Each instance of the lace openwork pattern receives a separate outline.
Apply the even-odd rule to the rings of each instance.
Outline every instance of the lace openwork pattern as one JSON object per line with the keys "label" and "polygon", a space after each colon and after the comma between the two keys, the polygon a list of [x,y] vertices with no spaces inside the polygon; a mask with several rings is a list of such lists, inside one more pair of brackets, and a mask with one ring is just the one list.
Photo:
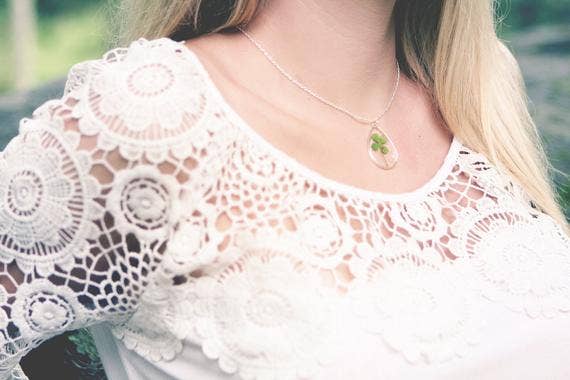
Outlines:
{"label": "lace openwork pattern", "polygon": [[421,190],[393,197],[344,186],[317,176],[254,136],[227,106],[196,56],[180,43],[168,39],[140,40],[126,48],[111,50],[101,59],[80,63],[71,70],[63,98],[46,102],[30,119],[22,120],[20,132],[0,155],[0,285],[1,378],[25,378],[17,363],[26,352],[57,333],[106,321],[113,324],[113,333],[129,348],[151,361],[173,360],[182,349],[185,339],[196,343],[226,373],[238,373],[244,379],[309,379],[334,360],[340,332],[344,327],[336,311],[349,305],[357,325],[414,364],[442,362],[469,355],[469,348],[479,343],[480,328],[486,323],[479,309],[487,302],[501,303],[506,311],[537,318],[570,317],[570,241],[560,225],[528,205],[522,191],[484,157],[455,141],[440,172]]}

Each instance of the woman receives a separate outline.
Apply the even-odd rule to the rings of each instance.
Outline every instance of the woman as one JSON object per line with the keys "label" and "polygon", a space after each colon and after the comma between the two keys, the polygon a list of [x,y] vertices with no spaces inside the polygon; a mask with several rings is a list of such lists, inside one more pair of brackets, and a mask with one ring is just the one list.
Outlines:
{"label": "woman", "polygon": [[125,2],[128,47],[112,50],[101,59],[80,63],[71,70],[63,98],[48,102],[22,123],[20,130],[0,158],[0,255],[2,262],[3,378],[24,378],[17,364],[24,354],[45,339],[64,331],[90,325],[109,379],[443,379],[570,379],[570,246],[566,225],[547,176],[546,162],[528,112],[517,63],[494,31],[492,2],[464,0],[335,2],[330,0],[144,1]]}

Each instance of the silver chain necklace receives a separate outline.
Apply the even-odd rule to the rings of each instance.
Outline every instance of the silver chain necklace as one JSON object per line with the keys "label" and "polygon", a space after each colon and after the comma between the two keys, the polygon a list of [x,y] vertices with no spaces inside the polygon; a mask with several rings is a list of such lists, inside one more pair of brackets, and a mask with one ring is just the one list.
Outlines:
{"label": "silver chain necklace", "polygon": [[258,48],[274,67],[291,82],[301,89],[325,104],[349,116],[358,122],[365,123],[370,125],[370,131],[366,143],[369,156],[374,164],[383,169],[390,169],[395,166],[399,158],[399,153],[395,145],[386,132],[381,129],[378,125],[379,120],[384,116],[389,109],[395,97],[396,92],[399,85],[400,73],[400,69],[398,61],[396,59],[396,79],[391,97],[387,105],[378,117],[372,120],[356,115],[337,105],[323,98],[312,90],[300,82],[284,70],[266,50],[263,46],[238,25],[236,28],[241,32]]}

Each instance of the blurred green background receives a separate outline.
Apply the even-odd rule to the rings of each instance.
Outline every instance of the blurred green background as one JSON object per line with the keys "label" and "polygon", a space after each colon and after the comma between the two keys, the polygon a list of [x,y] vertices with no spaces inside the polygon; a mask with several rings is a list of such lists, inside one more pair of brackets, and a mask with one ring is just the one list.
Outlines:
{"label": "blurred green background", "polygon": [[[60,96],[66,73],[73,64],[88,59],[97,58],[110,47],[111,34],[108,15],[113,12],[113,5],[117,0],[38,0],[31,2],[35,5],[34,18],[36,47],[32,67],[22,84],[15,80],[14,48],[16,40],[12,34],[9,0],[0,0],[0,37],[0,71],[0,151],[16,132],[19,119],[29,115],[42,101]],[[560,199],[570,218],[570,181],[562,174],[570,171],[570,0],[496,0],[498,19],[502,21],[497,29],[501,37],[513,51],[521,66],[528,92],[531,112],[539,128],[551,162],[560,172],[554,175],[560,195]],[[26,357],[23,366],[31,379],[43,379],[46,372],[52,374],[59,373],[58,378],[91,379],[105,378],[89,335],[84,329],[49,341]],[[14,0],[21,3],[29,0]]]}
{"label": "blurred green background", "polygon": [[[95,57],[103,51],[106,45],[105,41],[109,38],[105,21],[106,10],[102,6],[106,2],[99,0],[40,0],[36,1],[37,46],[35,72],[33,82],[38,85],[46,81],[54,79],[64,74],[71,65],[79,61]],[[0,93],[10,91],[13,87],[13,77],[14,73],[11,54],[13,41],[10,29],[8,0],[0,0],[0,35],[10,37],[0,39],[0,64]]]}

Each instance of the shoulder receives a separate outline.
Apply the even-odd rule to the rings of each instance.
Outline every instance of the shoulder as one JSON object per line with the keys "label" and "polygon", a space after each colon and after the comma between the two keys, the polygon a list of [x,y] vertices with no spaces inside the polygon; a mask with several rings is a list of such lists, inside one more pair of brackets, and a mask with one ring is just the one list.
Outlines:
{"label": "shoulder", "polygon": [[185,52],[183,45],[167,38],[152,40],[142,39],[133,41],[127,46],[114,48],[107,51],[99,58],[76,63],[69,71],[65,90],[65,94],[77,90],[87,83],[87,80],[99,75],[114,71],[126,70],[137,67],[154,59],[156,61],[157,56],[160,56],[162,62],[166,65],[183,62],[181,58]]}
{"label": "shoulder", "polygon": [[458,142],[457,161],[457,165],[453,177],[454,182],[463,183],[480,195],[472,193],[471,197],[478,198],[484,194],[498,200],[500,199],[504,201],[508,199],[530,210],[531,206],[530,198],[524,189],[514,177],[502,166],[495,163],[485,154],[477,151],[467,146],[462,143]]}
{"label": "shoulder", "polygon": [[71,67],[65,86],[64,95],[80,95],[85,91],[93,91],[103,96],[108,92],[119,93],[130,99],[149,102],[163,99],[176,91],[180,91],[183,85],[187,89],[199,89],[200,79],[204,69],[201,65],[196,55],[181,42],[177,42],[168,38],[162,38],[151,40],[142,38],[131,42],[128,46],[111,49],[103,54],[101,58],[80,62]]}
{"label": "shoulder", "polygon": [[[486,155],[459,143],[456,165],[448,179],[447,188],[449,188],[447,198],[457,204],[457,217],[451,222],[451,228],[455,236],[462,236],[464,242],[479,239],[483,242],[483,235],[505,244],[520,244],[522,237],[537,251],[544,249],[552,249],[553,245],[557,246],[560,252],[570,252],[570,241],[568,237],[566,225],[562,225],[551,216],[537,208],[525,188],[507,170],[496,164]],[[550,244],[544,244],[547,239]]]}
{"label": "shoulder", "polygon": [[99,59],[81,62],[73,66],[69,72],[64,92],[64,102],[74,103],[73,114],[78,120],[78,127],[81,134],[101,136],[98,140],[99,147],[107,151],[117,148],[126,159],[138,159],[144,153],[150,161],[157,162],[163,160],[169,149],[183,149],[182,142],[187,140],[207,114],[208,92],[206,74],[195,54],[182,43],[166,38],[151,40],[141,39],[131,42],[129,46],[110,50]]}
{"label": "shoulder", "polygon": [[[488,155],[477,151],[459,142],[455,167],[448,179],[448,187],[467,203],[466,211],[471,214],[500,213],[506,213],[519,216],[514,219],[545,219],[557,220],[562,231],[568,231],[568,226],[554,217],[546,214],[541,208],[537,206],[523,184],[504,167],[490,159]],[[472,203],[476,208],[467,205]]]}

